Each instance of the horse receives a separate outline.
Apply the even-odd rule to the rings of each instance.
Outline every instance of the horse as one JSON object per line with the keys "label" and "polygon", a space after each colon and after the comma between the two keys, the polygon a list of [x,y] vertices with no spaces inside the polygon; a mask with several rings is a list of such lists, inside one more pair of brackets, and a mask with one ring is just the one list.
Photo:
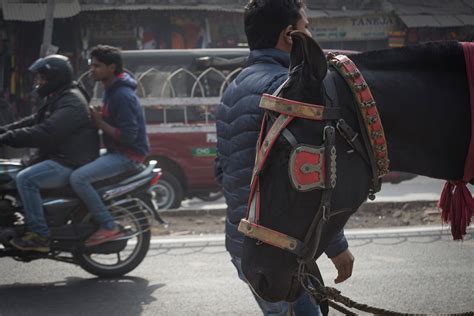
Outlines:
{"label": "horse", "polygon": [[[362,74],[371,90],[382,123],[391,170],[402,171],[439,179],[452,180],[462,179],[471,137],[471,118],[469,88],[464,54],[460,43],[453,41],[430,43],[413,46],[354,54],[350,58]],[[316,249],[306,249],[306,255],[316,260],[324,251],[335,234],[342,229],[349,218],[373,191],[374,168],[361,153],[353,148],[343,135],[336,130],[334,144],[337,153],[333,156],[335,176],[330,201],[329,214],[319,215],[325,190],[317,189],[300,190],[292,181],[290,161],[296,144],[304,144],[314,148],[324,147],[328,122],[296,117],[285,128],[293,137],[280,133],[269,151],[262,169],[257,171],[259,186],[259,198],[258,225],[262,226],[276,238],[291,236],[291,242],[305,240],[311,234],[319,236],[318,242],[311,244]],[[344,79],[333,66],[328,67],[327,58],[318,44],[302,32],[292,32],[293,45],[290,55],[291,62],[288,80],[278,92],[279,97],[299,102],[339,108],[340,115],[353,131],[354,138],[366,133],[359,123],[360,119],[352,91]],[[294,251],[287,251],[290,247],[275,246],[247,234],[244,241],[242,261],[242,269],[251,286],[259,296],[268,301],[294,301],[301,295],[304,286],[299,280],[302,258]],[[261,139],[268,134],[277,114],[273,111],[267,111],[269,124],[262,125]],[[317,216],[325,218],[320,225],[314,225],[314,220]],[[251,226],[244,226],[241,231],[251,230]]]}

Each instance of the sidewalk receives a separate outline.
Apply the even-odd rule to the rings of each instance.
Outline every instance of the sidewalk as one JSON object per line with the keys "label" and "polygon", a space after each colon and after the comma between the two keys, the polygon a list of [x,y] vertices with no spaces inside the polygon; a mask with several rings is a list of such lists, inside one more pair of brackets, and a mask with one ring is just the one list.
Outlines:
{"label": "sidewalk", "polygon": [[[450,240],[451,233],[448,226],[431,225],[427,226],[397,227],[361,229],[344,229],[345,236],[350,240],[373,239],[379,239],[383,238],[387,239],[408,238],[417,238],[437,236],[445,236]],[[153,236],[151,243],[155,247],[176,247],[176,245],[182,246],[199,244],[209,246],[209,245],[220,246],[224,245],[225,238],[225,234],[219,234],[188,235],[178,236]],[[471,239],[474,235],[474,227],[468,227],[465,239]]]}
{"label": "sidewalk", "polygon": [[[373,201],[367,200],[359,209],[359,211],[374,211],[387,208],[392,209],[403,209],[403,210],[427,207],[435,207],[442,191],[445,181],[418,176],[413,179],[396,184],[384,183],[380,192],[376,194],[376,199]],[[172,209],[160,211],[163,216],[188,216],[211,215],[220,215],[225,216],[227,206],[223,198],[213,202],[203,202],[198,199],[185,200],[182,204],[182,207],[178,209]],[[474,186],[468,185],[469,189],[474,193]]]}

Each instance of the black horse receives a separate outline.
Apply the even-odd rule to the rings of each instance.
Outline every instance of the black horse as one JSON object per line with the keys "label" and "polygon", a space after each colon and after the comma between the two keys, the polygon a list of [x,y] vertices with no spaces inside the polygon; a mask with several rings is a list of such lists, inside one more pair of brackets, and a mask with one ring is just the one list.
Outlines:
{"label": "black horse", "polygon": [[[464,165],[470,141],[471,119],[468,83],[463,49],[458,42],[441,42],[403,48],[369,52],[350,56],[365,78],[376,101],[385,132],[391,169],[441,179],[454,180],[463,178]],[[289,157],[292,146],[281,134],[272,149],[259,176],[260,186],[260,224],[275,231],[303,240],[318,209],[322,194],[320,189],[302,193],[291,186],[288,169]],[[342,108],[342,117],[357,133],[361,133],[354,104],[354,98],[344,79],[335,71],[328,67],[324,53],[315,41],[301,33],[294,32],[292,36],[294,41],[291,57],[290,79],[280,93],[281,97],[307,103],[326,105],[333,103]],[[295,254],[246,237],[244,244],[242,263],[244,273],[254,290],[264,299],[270,301],[294,301],[303,290],[297,279],[298,262]],[[367,198],[372,178],[371,168],[353,148],[338,133],[336,137],[337,159],[337,182],[331,197],[331,217],[322,225],[321,238],[315,258],[321,255],[334,235],[343,228],[348,219]],[[324,123],[305,119],[297,118],[287,127],[299,144],[322,145]],[[327,93],[327,85],[332,81],[336,87],[337,97]]]}

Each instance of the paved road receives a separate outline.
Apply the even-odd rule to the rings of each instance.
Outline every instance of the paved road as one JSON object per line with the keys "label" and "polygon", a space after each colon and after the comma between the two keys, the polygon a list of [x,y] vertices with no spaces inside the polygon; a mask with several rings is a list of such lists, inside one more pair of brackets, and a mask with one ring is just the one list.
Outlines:
{"label": "paved road", "polygon": [[[100,280],[92,277],[75,266],[48,261],[40,261],[26,264],[18,263],[10,259],[0,259],[0,316],[41,315],[242,315],[260,315],[259,310],[244,284],[238,280],[223,246],[223,235],[210,236],[155,240],[149,255],[142,265],[127,277],[113,280]],[[464,242],[452,242],[447,231],[420,231],[412,229],[407,231],[395,230],[389,233],[378,230],[365,231],[355,230],[347,232],[352,250],[356,257],[356,264],[353,277],[339,288],[345,294],[358,301],[407,312],[446,313],[474,310],[474,275],[472,271],[474,259],[474,233],[472,229]],[[327,258],[320,258],[319,263],[328,284],[332,285],[331,279],[335,277],[335,272]]]}

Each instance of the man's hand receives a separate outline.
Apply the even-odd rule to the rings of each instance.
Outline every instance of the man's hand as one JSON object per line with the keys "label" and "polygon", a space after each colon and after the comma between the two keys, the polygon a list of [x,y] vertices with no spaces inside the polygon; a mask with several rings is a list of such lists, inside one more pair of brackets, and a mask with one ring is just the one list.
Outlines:
{"label": "man's hand", "polygon": [[98,108],[96,108],[92,106],[90,106],[90,112],[92,121],[96,126],[97,128],[101,128],[100,124],[102,120],[101,114]]}
{"label": "man's hand", "polygon": [[345,251],[336,256],[332,258],[330,258],[335,266],[338,272],[338,276],[337,277],[334,281],[336,284],[344,281],[348,279],[352,274],[354,262],[355,259],[349,249],[346,249]]}
{"label": "man's hand", "polygon": [[91,119],[98,129],[101,129],[103,132],[111,137],[115,137],[115,128],[110,125],[105,121],[102,118],[102,116],[100,112],[100,108],[95,108],[91,106],[90,107]]}

